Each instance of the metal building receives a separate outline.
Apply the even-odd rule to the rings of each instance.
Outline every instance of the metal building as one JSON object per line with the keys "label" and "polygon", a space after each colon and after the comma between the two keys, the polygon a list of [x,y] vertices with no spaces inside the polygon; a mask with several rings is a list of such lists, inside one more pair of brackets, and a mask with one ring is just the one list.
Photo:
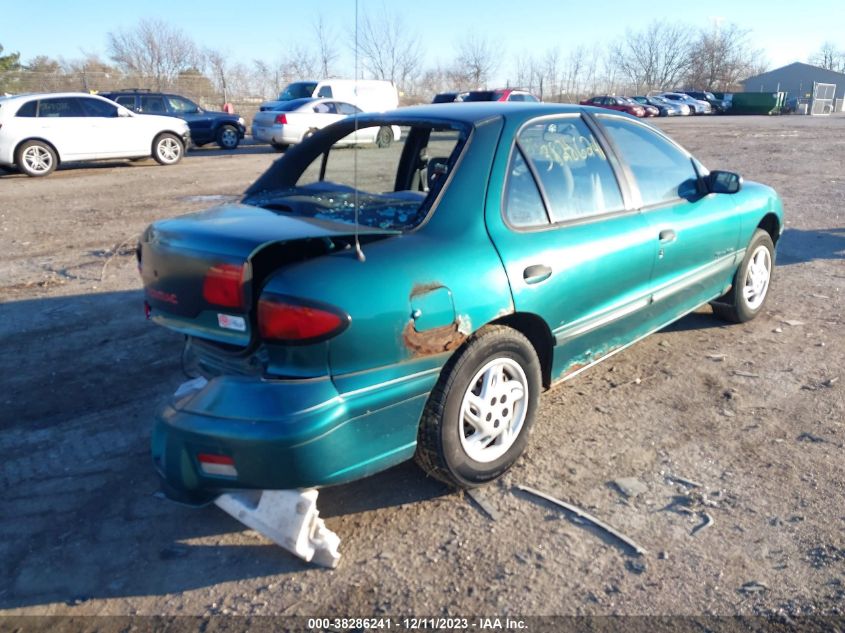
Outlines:
{"label": "metal building", "polygon": [[835,84],[835,111],[842,111],[845,100],[845,74],[800,62],[796,62],[746,79],[742,83],[746,92],[787,92],[787,98],[795,97],[808,100],[813,98],[814,84]]}

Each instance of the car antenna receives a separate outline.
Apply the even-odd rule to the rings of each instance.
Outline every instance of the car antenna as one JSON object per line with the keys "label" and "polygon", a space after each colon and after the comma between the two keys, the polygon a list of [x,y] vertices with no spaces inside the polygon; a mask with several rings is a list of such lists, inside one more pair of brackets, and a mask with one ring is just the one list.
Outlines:
{"label": "car antenna", "polygon": [[[362,250],[359,237],[359,201],[357,181],[357,166],[358,150],[357,143],[353,143],[353,187],[355,246],[357,258],[362,263],[367,260]],[[355,79],[354,88],[357,102],[358,72],[358,0],[355,0],[355,56],[354,65]],[[357,105],[353,114],[354,126],[354,133],[357,140],[358,122],[358,109]]]}

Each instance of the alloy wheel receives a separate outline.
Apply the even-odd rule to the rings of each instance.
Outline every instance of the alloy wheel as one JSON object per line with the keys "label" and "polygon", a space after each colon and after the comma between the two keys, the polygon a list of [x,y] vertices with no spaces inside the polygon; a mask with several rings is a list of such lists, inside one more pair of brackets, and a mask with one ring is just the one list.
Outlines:
{"label": "alloy wheel", "polygon": [[742,291],[744,300],[750,309],[755,310],[760,307],[765,299],[771,276],[771,256],[768,248],[764,245],[759,245],[753,253],[747,268],[743,287]]}
{"label": "alloy wheel", "polygon": [[528,382],[524,372],[518,363],[509,358],[497,358],[487,363],[475,374],[463,398],[460,411],[460,443],[468,457],[477,462],[486,463],[494,461],[504,455],[517,439],[525,421],[528,401]]}

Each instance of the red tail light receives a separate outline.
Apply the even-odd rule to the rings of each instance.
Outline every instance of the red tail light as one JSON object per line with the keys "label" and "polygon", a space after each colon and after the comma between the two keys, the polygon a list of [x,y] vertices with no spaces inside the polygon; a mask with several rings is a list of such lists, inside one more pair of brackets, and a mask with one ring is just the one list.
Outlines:
{"label": "red tail light", "polygon": [[305,304],[296,299],[265,293],[259,300],[257,317],[259,333],[263,339],[294,343],[313,343],[328,339],[342,332],[349,324],[349,316],[330,306],[309,303]]}
{"label": "red tail light", "polygon": [[223,307],[243,309],[244,305],[243,286],[244,266],[229,264],[218,264],[211,267],[204,278],[203,289],[203,297],[207,303]]}
{"label": "red tail light", "polygon": [[237,470],[232,457],[222,455],[201,453],[196,456],[203,472],[208,475],[233,477],[237,477]]}
{"label": "red tail light", "polygon": [[275,124],[287,124],[286,114],[277,114],[275,118]]}

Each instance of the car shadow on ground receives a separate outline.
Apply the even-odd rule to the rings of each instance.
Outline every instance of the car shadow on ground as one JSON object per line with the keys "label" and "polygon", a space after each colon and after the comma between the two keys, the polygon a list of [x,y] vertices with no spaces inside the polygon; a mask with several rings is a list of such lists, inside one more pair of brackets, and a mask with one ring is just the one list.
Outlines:
{"label": "car shadow on ground", "polygon": [[278,151],[269,144],[265,143],[254,142],[251,138],[246,138],[241,141],[237,148],[230,150],[226,150],[222,149],[214,143],[210,143],[201,147],[192,146],[186,154],[186,158],[208,157],[221,156],[230,156],[246,154],[250,155],[263,154],[280,154],[284,153]]}
{"label": "car shadow on ground", "polygon": [[[140,290],[14,301],[15,290],[9,287],[0,306],[0,372],[4,377],[4,415],[0,424],[0,487],[4,509],[0,518],[0,609],[23,608],[54,603],[80,604],[92,599],[173,594],[228,583],[291,574],[324,573],[268,541],[245,531],[245,527],[216,507],[190,508],[162,499],[149,455],[150,431],[155,408],[184,380],[180,365],[181,338],[144,320]],[[322,517],[348,541],[354,515],[445,496],[451,491],[408,462],[373,477],[321,491],[318,507]]]}
{"label": "car shadow on ground", "polygon": [[817,230],[805,230],[789,228],[785,230],[778,245],[777,265],[789,265],[820,260],[845,260],[845,228],[836,228]]}

